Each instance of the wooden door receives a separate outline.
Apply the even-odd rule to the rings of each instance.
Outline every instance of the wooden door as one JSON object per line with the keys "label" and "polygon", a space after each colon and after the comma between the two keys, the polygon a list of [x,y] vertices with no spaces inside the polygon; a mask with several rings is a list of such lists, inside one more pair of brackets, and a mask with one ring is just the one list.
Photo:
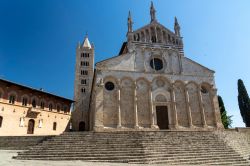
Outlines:
{"label": "wooden door", "polygon": [[157,120],[157,124],[159,127],[159,129],[168,129],[169,122],[168,121],[168,107],[166,106],[156,106],[156,112]]}
{"label": "wooden door", "polygon": [[30,119],[28,123],[28,127],[27,134],[33,134],[34,132],[35,121],[32,119]]}

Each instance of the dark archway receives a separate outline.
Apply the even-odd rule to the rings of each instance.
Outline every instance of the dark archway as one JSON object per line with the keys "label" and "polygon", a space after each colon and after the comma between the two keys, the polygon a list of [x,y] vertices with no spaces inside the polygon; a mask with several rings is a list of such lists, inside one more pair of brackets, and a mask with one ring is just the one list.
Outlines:
{"label": "dark archway", "polygon": [[0,116],[0,129],[2,126],[3,117],[1,116]]}
{"label": "dark archway", "polygon": [[157,124],[159,127],[159,129],[169,129],[168,124],[169,124],[168,117],[168,107],[166,106],[156,106],[156,112],[157,120]]}
{"label": "dark archway", "polygon": [[53,130],[56,130],[57,128],[57,123],[55,122],[53,122]]}
{"label": "dark archway", "polygon": [[85,122],[83,121],[82,120],[79,124],[79,131],[85,131]]}
{"label": "dark archway", "polygon": [[34,132],[35,121],[32,119],[30,119],[28,123],[27,135],[28,134],[33,134]]}

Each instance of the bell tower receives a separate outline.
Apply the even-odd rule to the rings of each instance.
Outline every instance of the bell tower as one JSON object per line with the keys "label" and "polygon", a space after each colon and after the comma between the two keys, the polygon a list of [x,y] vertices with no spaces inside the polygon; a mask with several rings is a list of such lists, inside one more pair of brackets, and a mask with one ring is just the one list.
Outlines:
{"label": "bell tower", "polygon": [[93,43],[92,46],[89,41],[88,36],[86,35],[82,44],[80,42],[78,45],[76,49],[76,59],[75,72],[74,93],[74,108],[72,114],[72,129],[75,131],[82,131],[89,130],[89,106],[91,90],[94,71],[94,47]]}

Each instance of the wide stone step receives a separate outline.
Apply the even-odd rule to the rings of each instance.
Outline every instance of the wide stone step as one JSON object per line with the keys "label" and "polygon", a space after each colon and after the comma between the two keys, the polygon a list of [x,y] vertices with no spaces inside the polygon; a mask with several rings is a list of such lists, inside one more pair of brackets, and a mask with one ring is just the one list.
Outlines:
{"label": "wide stone step", "polygon": [[117,156],[115,157],[122,156],[131,156],[135,157],[135,156],[139,157],[143,157],[144,156],[148,159],[152,159],[162,157],[164,157],[164,159],[169,159],[167,160],[174,159],[190,158],[189,159],[200,157],[208,157],[206,158],[218,157],[222,158],[223,157],[230,157],[232,160],[232,158],[237,159],[241,158],[242,159],[240,155],[234,154],[196,154],[192,153],[188,154],[169,154],[155,153],[151,153],[149,154],[141,152],[142,153],[107,153],[101,154],[103,153],[96,154],[92,154],[84,153],[86,154],[80,153],[47,153],[41,152],[43,153],[27,153],[21,154],[18,156],[33,157],[33,158],[40,157],[59,157],[57,156],[64,157],[98,157],[96,158],[103,157],[110,157]]}
{"label": "wide stone step", "polygon": [[224,156],[195,156],[186,158],[180,157],[172,157],[165,158],[167,157],[157,156],[159,157],[152,158],[148,158],[144,161],[140,161],[140,160],[132,162],[133,163],[139,164],[148,163],[160,164],[164,163],[179,164],[208,164],[220,162],[234,162],[239,161],[245,163],[249,163],[241,157],[234,157],[228,156],[230,157]]}
{"label": "wide stone step", "polygon": [[207,140],[217,138],[217,136],[191,136],[193,135],[187,136],[166,136],[162,137],[152,136],[108,136],[102,135],[104,136],[77,136],[71,137],[69,136],[55,137],[55,139],[89,139],[95,137],[93,138],[102,139],[111,139],[109,138],[116,139],[124,138],[129,139],[136,139],[140,138],[145,139],[156,139],[175,138],[192,139],[200,138],[201,139],[209,139]]}
{"label": "wide stone step", "polygon": [[206,137],[201,138],[199,137],[179,137],[181,138],[174,136],[176,137],[171,137],[153,138],[146,137],[140,136],[142,137],[128,137],[130,138],[122,137],[89,137],[83,137],[75,138],[77,137],[72,138],[62,137],[56,137],[52,140],[64,141],[66,140],[79,141],[83,141],[100,140],[115,140],[113,141],[122,140],[139,140],[137,139],[144,141],[151,141],[158,140],[165,141],[172,140],[178,141],[176,140],[189,141],[198,141],[196,140],[203,141],[213,141],[213,140],[218,138],[214,137],[212,138]]}
{"label": "wide stone step", "polygon": [[[198,157],[200,158],[190,159],[183,159],[177,160],[179,159],[170,160],[166,160],[159,158],[157,158],[153,161],[151,160],[150,164],[160,164],[167,163],[179,165],[191,165],[204,164],[208,165],[212,164],[216,164],[220,165],[220,163],[225,163],[223,162],[232,163],[229,165],[234,165],[234,163],[241,163],[248,164],[248,166],[249,166],[250,163],[249,163],[245,160],[241,158],[237,158],[219,157],[210,157],[212,158]],[[143,163],[145,162],[140,162]],[[139,163],[138,161],[137,163]]]}
{"label": "wide stone step", "polygon": [[[117,156],[109,157],[97,157],[99,158],[93,157],[58,157],[60,156],[56,157],[55,156],[51,157],[40,157],[42,158],[36,157],[37,158],[31,157],[22,157],[19,159],[26,160],[35,160],[33,159],[40,160],[77,160],[94,161],[103,162],[101,161],[116,162],[135,163],[156,163],[158,162],[149,161],[144,159],[143,157],[141,158],[137,156],[135,157],[126,156],[120,157],[122,156],[116,157]],[[187,164],[217,164],[221,162],[231,162],[231,163],[235,162],[239,163],[240,162],[244,162],[245,164],[244,160],[240,159],[233,158],[233,159],[217,157],[208,158],[204,157],[198,157],[200,158],[190,159],[182,159],[166,160],[163,162],[160,163],[171,164],[182,164],[180,165]],[[162,158],[155,158],[155,161],[164,161],[160,159]]]}
{"label": "wide stone step", "polygon": [[55,144],[55,143],[59,144],[74,143],[82,144],[93,143],[101,143],[99,144],[108,143],[143,143],[148,144],[152,143],[157,144],[185,144],[183,143],[190,144],[213,144],[217,145],[222,143],[224,142],[217,141],[219,142],[214,142],[214,140],[209,142],[210,141],[200,141],[202,140],[196,141],[187,141],[167,140],[169,141],[159,140],[148,141],[140,140],[126,140],[122,141],[122,139],[117,141],[110,139],[108,140],[95,140],[83,141],[85,140],[76,141],[72,140],[64,141],[53,140],[48,142],[49,141],[45,141],[44,144],[48,143]]}
{"label": "wide stone step", "polygon": [[81,146],[98,145],[115,145],[113,146],[120,145],[129,145],[127,144],[134,145],[145,145],[152,146],[150,145],[159,146],[174,146],[183,147],[188,145],[189,146],[214,146],[214,147],[218,146],[222,146],[222,144],[214,143],[215,144],[204,143],[200,143],[190,144],[192,143],[187,144],[169,143],[170,144],[164,143],[156,142],[158,143],[150,142],[151,143],[137,142],[105,142],[102,143],[98,142],[85,142],[85,143],[63,142],[59,143],[55,142],[45,142],[47,143],[43,143],[43,145],[47,145],[54,146],[58,145],[65,146],[70,145]]}
{"label": "wide stone step", "polygon": [[189,151],[195,151],[199,152],[204,151],[208,152],[217,151],[234,151],[230,148],[219,147],[215,148],[207,148],[199,147],[201,148],[195,147],[196,148],[195,150],[192,148],[187,147],[185,148],[177,148],[171,147],[173,148],[167,147],[163,147],[165,146],[159,147],[153,147],[155,148],[147,147],[127,147],[119,148],[95,147],[77,147],[71,148],[69,147],[67,148],[59,146],[57,148],[55,147],[34,147],[30,149],[33,150],[59,150],[57,151],[63,150],[72,151],[70,150],[79,151],[83,151],[92,150],[99,151],[114,150],[112,151],[119,150],[127,150],[131,151],[139,149],[152,150],[158,150],[170,152],[173,151],[177,152],[178,151],[182,152]]}
{"label": "wide stone step", "polygon": [[231,162],[233,161],[229,162],[225,161],[226,162],[214,163],[209,164],[212,165],[220,165],[220,166],[224,165],[229,166],[227,165],[240,166],[249,166],[250,164],[249,162],[245,161],[239,161]]}
{"label": "wide stone step", "polygon": [[[86,156],[93,155],[91,156],[98,155],[114,155],[119,154],[144,155],[155,155],[162,156],[166,155],[171,156],[187,156],[191,155],[196,156],[203,155],[207,155],[205,151],[201,152],[188,152],[182,151],[176,152],[152,151],[146,151],[140,150],[142,151],[133,151],[135,152],[129,151],[106,151],[98,151],[100,152],[90,151],[80,152],[76,151],[70,152],[65,151],[63,152],[55,152],[57,151],[51,152],[46,151],[44,152],[39,151],[35,151],[19,153],[19,155],[41,155],[46,154],[51,155],[56,154],[63,155],[72,154],[76,154],[84,156],[88,155]],[[215,155],[222,156],[220,155],[233,156],[239,156],[239,155],[233,152],[213,151],[215,152],[210,152],[209,151],[210,155]]]}
{"label": "wide stone step", "polygon": [[207,149],[229,149],[229,147],[225,146],[176,146],[164,145],[160,146],[148,145],[143,145],[139,144],[135,145],[117,144],[112,144],[94,145],[84,145],[86,146],[80,145],[73,145],[75,144],[69,145],[62,145],[54,144],[56,145],[51,145],[39,146],[33,147],[36,148],[47,148],[64,149],[72,149],[72,148],[76,149],[80,149],[84,148],[84,149],[88,148],[90,149],[95,148],[99,149],[98,148],[104,149],[102,148],[136,148],[134,147],[149,148],[155,149],[159,148],[178,149],[183,149],[187,150],[194,149],[198,150]]}

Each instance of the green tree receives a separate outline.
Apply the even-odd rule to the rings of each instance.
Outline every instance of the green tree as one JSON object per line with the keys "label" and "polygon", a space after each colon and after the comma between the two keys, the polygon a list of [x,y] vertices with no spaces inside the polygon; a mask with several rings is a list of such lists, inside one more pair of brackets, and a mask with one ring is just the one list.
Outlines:
{"label": "green tree", "polygon": [[241,115],[244,123],[245,123],[246,127],[250,127],[250,100],[246,89],[242,80],[240,78],[238,81],[238,103]]}
{"label": "green tree", "polygon": [[232,121],[232,116],[227,116],[227,114],[224,104],[223,100],[221,96],[218,96],[219,107],[220,109],[222,124],[223,124],[225,129],[229,129],[227,128],[231,127]]}

